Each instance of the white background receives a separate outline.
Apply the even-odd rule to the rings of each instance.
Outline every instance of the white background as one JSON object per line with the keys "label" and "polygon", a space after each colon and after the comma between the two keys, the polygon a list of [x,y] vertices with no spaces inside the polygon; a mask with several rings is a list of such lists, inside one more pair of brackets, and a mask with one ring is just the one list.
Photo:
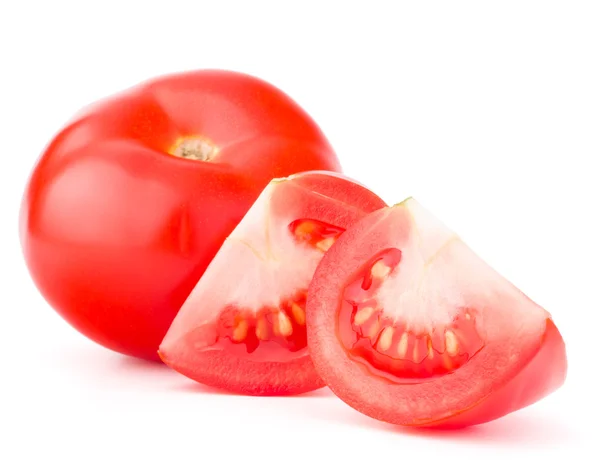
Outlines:
{"label": "white background", "polygon": [[[411,2],[296,2],[205,2],[53,2],[0,1],[0,131],[2,136],[0,276],[1,280],[0,465],[42,464],[362,464],[529,464],[529,460],[577,461],[575,454],[591,455],[583,464],[600,464],[597,444],[599,405],[597,387],[600,312],[599,229],[600,83],[600,8],[595,1]],[[257,75],[280,87],[311,113],[329,137],[348,175],[358,178],[393,204],[411,194],[458,232],[486,260],[552,313],[566,341],[569,364],[567,382],[559,391],[531,407],[484,426],[456,432],[434,433],[397,428],[373,421],[346,406],[325,389],[303,397],[258,399],[217,393],[163,367],[126,358],[95,345],[76,333],[44,302],[30,280],[18,246],[17,211],[27,175],[45,144],[81,106],[162,73],[206,67],[238,70]]]}

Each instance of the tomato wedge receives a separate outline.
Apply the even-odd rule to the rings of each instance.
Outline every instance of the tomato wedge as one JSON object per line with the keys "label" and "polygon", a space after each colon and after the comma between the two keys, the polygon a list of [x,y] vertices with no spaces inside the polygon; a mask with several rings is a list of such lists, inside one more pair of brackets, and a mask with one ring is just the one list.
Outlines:
{"label": "tomato wedge", "polygon": [[369,190],[346,177],[328,172],[311,171],[271,182],[224,243],[175,318],[159,349],[160,356],[167,365],[196,381],[235,392],[256,395],[276,395],[300,393],[322,387],[323,383],[315,372],[307,350],[305,306],[307,289],[315,269],[323,255],[346,229],[368,213],[385,206],[384,202]]}
{"label": "tomato wedge", "polygon": [[490,421],[535,402],[560,387],[566,376],[567,364],[564,342],[549,313],[530,299],[476,255],[459,237],[413,198],[368,215],[345,233],[327,253],[317,268],[310,286],[307,301],[308,343],[318,374],[342,400],[364,414],[383,421],[402,425],[460,427]]}

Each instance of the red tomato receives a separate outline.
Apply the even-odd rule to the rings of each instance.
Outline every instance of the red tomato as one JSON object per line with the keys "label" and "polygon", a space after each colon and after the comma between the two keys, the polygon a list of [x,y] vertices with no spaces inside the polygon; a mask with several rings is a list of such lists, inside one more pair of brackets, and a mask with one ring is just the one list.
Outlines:
{"label": "red tomato", "polygon": [[160,354],[165,363],[185,375],[199,382],[236,392],[255,395],[277,395],[299,393],[322,387],[323,383],[315,372],[306,347],[306,325],[305,310],[306,292],[313,273],[323,254],[347,228],[367,213],[385,206],[383,201],[367,189],[340,175],[322,172],[310,172],[271,182],[224,243],[179,312],[160,347]]}
{"label": "red tomato", "polygon": [[479,258],[464,242],[412,198],[402,203],[370,214],[345,233],[320,262],[309,288],[307,304],[308,344],[318,373],[336,394],[350,406],[374,418],[396,424],[456,427],[486,422],[531,404],[558,388],[564,382],[567,367],[564,343],[549,314]]}
{"label": "red tomato", "polygon": [[340,170],[339,162],[322,132],[308,115],[286,95],[268,83],[246,75],[221,71],[195,71],[153,79],[84,110],[53,139],[36,165],[25,192],[21,213],[20,232],[25,258],[34,281],[45,298],[70,324],[93,340],[117,352],[156,360],[158,346],[176,313],[222,243],[270,180],[308,169]]}

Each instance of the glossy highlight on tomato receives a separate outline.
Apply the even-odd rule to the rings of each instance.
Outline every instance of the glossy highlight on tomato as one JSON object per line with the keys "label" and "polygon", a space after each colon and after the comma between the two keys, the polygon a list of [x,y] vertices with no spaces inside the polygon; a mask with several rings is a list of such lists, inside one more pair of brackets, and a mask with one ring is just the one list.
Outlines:
{"label": "glossy highlight on tomato", "polygon": [[317,268],[309,288],[306,307],[308,344],[318,374],[342,400],[364,414],[389,423],[413,426],[461,427],[490,421],[531,404],[560,387],[566,377],[567,363],[564,343],[549,313],[534,302],[477,256],[458,236],[415,200],[411,198],[402,203],[371,213],[345,232],[327,252]]}
{"label": "glossy highlight on tomato", "polygon": [[272,181],[266,188],[225,242],[180,310],[160,347],[160,356],[167,365],[196,381],[234,392],[255,395],[282,395],[306,392],[323,386],[323,381],[316,374],[308,353],[306,335],[306,292],[314,271],[324,254],[344,233],[346,229],[368,213],[384,207],[385,203],[368,189],[346,177],[328,172],[311,171]]}
{"label": "glossy highlight on tomato", "polygon": [[218,249],[271,179],[307,170],[341,171],[340,164],[328,141],[311,117],[284,93],[268,83],[245,74],[215,70],[200,70],[159,77],[145,82],[84,109],[55,136],[37,162],[24,193],[20,218],[20,238],[27,266],[41,294],[59,314],[84,335],[113,350],[142,358],[157,359],[157,349],[171,322]]}

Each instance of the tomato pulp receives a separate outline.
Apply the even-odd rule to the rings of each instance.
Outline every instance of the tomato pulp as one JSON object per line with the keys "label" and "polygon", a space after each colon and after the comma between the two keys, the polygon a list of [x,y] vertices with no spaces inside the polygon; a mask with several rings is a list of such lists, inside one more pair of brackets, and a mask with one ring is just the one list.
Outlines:
{"label": "tomato pulp", "polygon": [[328,251],[318,266],[309,288],[307,302],[308,344],[318,373],[336,394],[349,405],[374,418],[401,425],[458,427],[486,422],[533,403],[558,388],[565,379],[567,366],[564,342],[548,312],[535,303],[478,257],[464,242],[413,198],[402,203],[370,214],[348,230]]}
{"label": "tomato pulp", "polygon": [[197,381],[236,392],[254,395],[278,395],[299,393],[322,387],[323,383],[314,370],[306,345],[306,292],[316,266],[325,253],[347,228],[368,213],[385,206],[383,201],[366,188],[341,175],[312,171],[273,181],[269,184],[225,242],[180,310],[160,347],[160,355],[167,365]]}
{"label": "tomato pulp", "polygon": [[313,169],[340,171],[339,161],[322,132],[308,114],[280,90],[259,79],[234,72],[204,70],[166,76],[150,80],[84,110],[53,139],[40,158],[27,185],[21,209],[20,236],[26,263],[37,287],[48,302],[81,333],[112,350],[147,359],[157,359],[157,348],[175,315],[225,239],[272,178]]}

